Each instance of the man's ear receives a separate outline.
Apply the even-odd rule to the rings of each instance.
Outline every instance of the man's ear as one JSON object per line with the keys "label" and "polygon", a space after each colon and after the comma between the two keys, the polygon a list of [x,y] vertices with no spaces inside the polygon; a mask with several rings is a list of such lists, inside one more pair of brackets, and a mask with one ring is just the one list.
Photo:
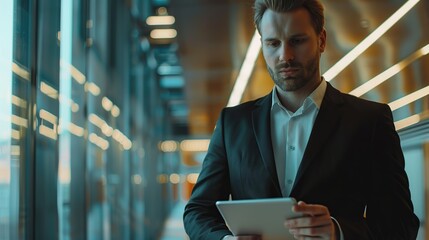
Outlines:
{"label": "man's ear", "polygon": [[322,32],[319,35],[319,49],[321,53],[324,52],[326,45],[326,30],[323,28]]}

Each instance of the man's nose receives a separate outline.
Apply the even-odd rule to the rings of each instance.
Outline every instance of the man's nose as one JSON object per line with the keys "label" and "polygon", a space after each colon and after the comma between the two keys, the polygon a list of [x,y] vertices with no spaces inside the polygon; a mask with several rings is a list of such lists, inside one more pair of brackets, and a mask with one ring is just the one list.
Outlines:
{"label": "man's nose", "polygon": [[294,53],[293,49],[285,44],[281,47],[280,52],[279,61],[282,62],[288,62],[294,60]]}

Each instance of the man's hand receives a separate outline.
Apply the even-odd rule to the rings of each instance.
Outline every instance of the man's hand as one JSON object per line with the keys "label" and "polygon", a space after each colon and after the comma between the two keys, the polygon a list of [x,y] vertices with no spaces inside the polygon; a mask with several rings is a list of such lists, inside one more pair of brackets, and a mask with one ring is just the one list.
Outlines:
{"label": "man's hand", "polygon": [[294,235],[295,239],[303,240],[310,239],[319,239],[334,240],[336,239],[335,230],[335,226],[331,218],[328,208],[322,205],[307,204],[301,201],[291,209],[295,212],[303,213],[305,216],[301,217],[285,220],[285,226],[289,229],[290,233]]}

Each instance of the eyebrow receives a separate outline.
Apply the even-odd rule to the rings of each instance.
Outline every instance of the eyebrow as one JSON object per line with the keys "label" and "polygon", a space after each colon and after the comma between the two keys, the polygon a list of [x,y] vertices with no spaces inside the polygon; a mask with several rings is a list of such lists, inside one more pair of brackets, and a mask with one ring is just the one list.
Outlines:
{"label": "eyebrow", "polygon": [[[304,33],[297,33],[299,34],[295,34],[288,37],[288,39],[297,38],[304,37],[308,37],[308,35]],[[263,41],[272,41],[280,39],[278,38],[272,37],[268,37],[268,38],[263,39]]]}

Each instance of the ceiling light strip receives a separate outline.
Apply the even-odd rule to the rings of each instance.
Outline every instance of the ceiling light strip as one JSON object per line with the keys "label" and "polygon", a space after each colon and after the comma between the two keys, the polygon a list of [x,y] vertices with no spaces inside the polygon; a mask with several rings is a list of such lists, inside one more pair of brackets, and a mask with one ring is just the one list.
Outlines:
{"label": "ceiling light strip", "polygon": [[252,39],[246,54],[246,56],[235,83],[227,105],[228,107],[238,105],[242,98],[242,96],[250,78],[252,72],[260,50],[261,46],[260,36],[257,30],[255,32]]}
{"label": "ceiling light strip", "polygon": [[418,50],[411,55],[405,59],[386,70],[370,80],[369,80],[357,88],[351,91],[349,94],[359,97],[368,92],[385,81],[401,71],[403,69],[415,61],[423,56],[427,55],[429,52],[429,44],[424,47]]}
{"label": "ceiling light strip", "polygon": [[403,97],[390,103],[389,104],[390,107],[392,111],[393,111],[408,104],[426,96],[429,95],[429,86],[428,86],[421,89]]}
{"label": "ceiling light strip", "polygon": [[418,123],[421,119],[420,114],[417,114],[413,115],[404,119],[399,120],[394,123],[396,131],[397,131],[404,128],[412,125]]}
{"label": "ceiling light strip", "polygon": [[421,0],[409,0],[376,29],[361,42],[353,49],[348,53],[326,72],[323,75],[326,81],[330,81],[334,78],[352,62],[361,54],[367,49],[387,31],[408,12],[412,8]]}
{"label": "ceiling light strip", "polygon": [[175,19],[174,16],[150,16],[146,19],[146,23],[149,25],[171,25],[175,23]]}

